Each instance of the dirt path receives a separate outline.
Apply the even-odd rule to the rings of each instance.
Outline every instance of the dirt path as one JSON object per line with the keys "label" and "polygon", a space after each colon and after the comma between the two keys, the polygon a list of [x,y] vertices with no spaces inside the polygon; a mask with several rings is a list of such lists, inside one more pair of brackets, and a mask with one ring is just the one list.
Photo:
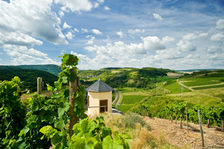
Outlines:
{"label": "dirt path", "polygon": [[[168,142],[181,148],[194,149],[198,149],[202,148],[201,145],[201,139],[199,127],[198,125],[190,123],[190,127],[188,131],[184,125],[183,129],[180,129],[179,124],[176,124],[174,121],[172,122],[168,120],[160,119],[156,118],[152,119],[152,118],[145,117],[145,121],[150,125],[152,129],[151,132],[153,136],[159,139],[160,139],[162,135]],[[205,148],[208,149],[224,149],[224,132],[218,131],[214,128],[208,128],[205,126],[203,126],[205,142]]]}
{"label": "dirt path", "polygon": [[117,105],[121,104],[120,103],[121,98],[121,94],[118,90],[117,92],[118,98],[116,104]]}
{"label": "dirt path", "polygon": [[178,78],[177,80],[176,80],[178,84],[192,91],[193,92],[195,90],[190,87],[185,85],[180,81],[179,80]]}
{"label": "dirt path", "polygon": [[203,85],[196,86],[192,86],[192,88],[202,87],[206,87],[220,85],[224,85],[224,82],[220,82],[222,83],[211,84]]}

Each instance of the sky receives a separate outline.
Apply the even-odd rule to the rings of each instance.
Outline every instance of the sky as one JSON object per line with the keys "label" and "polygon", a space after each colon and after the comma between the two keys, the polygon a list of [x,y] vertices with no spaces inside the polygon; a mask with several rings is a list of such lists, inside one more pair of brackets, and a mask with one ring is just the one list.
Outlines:
{"label": "sky", "polygon": [[137,67],[135,68],[149,67],[166,68],[178,70],[191,69],[224,69],[224,0],[119,0],[18,0],[0,0],[0,65],[6,65],[55,64],[60,65],[61,61],[58,57],[66,53],[77,55],[79,59],[78,69],[98,69],[108,67]]}

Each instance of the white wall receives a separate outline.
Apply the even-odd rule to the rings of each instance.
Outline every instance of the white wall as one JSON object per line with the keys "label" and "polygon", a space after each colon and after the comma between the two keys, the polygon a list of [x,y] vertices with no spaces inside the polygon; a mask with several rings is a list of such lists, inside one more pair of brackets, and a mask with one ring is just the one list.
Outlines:
{"label": "white wall", "polygon": [[89,100],[88,115],[92,115],[99,114],[99,106],[100,100],[104,100],[107,99],[108,101],[108,112],[111,113],[112,113],[112,91],[108,92],[88,92]]}

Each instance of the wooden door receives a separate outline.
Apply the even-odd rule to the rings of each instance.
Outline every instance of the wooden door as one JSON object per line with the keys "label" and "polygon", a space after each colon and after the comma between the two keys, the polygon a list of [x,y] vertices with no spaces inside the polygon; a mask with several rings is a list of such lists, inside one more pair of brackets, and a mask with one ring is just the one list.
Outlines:
{"label": "wooden door", "polygon": [[108,110],[108,100],[100,100],[100,113],[107,112]]}

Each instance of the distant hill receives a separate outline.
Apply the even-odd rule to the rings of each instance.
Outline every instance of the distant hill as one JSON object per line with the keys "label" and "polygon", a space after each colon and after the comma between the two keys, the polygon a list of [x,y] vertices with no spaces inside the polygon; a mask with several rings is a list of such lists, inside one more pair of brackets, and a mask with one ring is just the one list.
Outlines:
{"label": "distant hill", "polygon": [[36,83],[37,77],[42,77],[44,83],[46,88],[46,83],[53,85],[54,81],[55,81],[59,78],[58,77],[48,72],[40,70],[24,69],[20,68],[16,66],[1,66],[0,69],[0,80],[11,80],[14,76],[18,76],[21,80],[22,82],[23,80],[23,85],[22,89],[28,89],[32,91],[36,91]]}
{"label": "distant hill", "polygon": [[221,70],[219,69],[189,69],[185,70],[175,70],[179,72],[181,71],[182,72],[193,72],[204,71],[209,70],[207,71],[214,70]]}
{"label": "distant hill", "polygon": [[116,88],[117,87],[129,87],[148,88],[153,88],[155,84],[155,82],[162,81],[161,78],[166,78],[168,72],[175,72],[175,71],[168,69],[145,67],[147,68],[140,68],[142,69],[136,68],[105,68],[98,70],[82,70],[78,73],[81,78],[81,83],[85,85],[86,87],[94,82],[100,78],[105,82],[111,86]]}
{"label": "distant hill", "polygon": [[40,70],[48,72],[55,75],[55,76],[59,76],[58,75],[61,71],[60,67],[56,65],[50,64],[48,65],[26,65],[10,66],[0,66],[0,68],[9,69],[29,69]]}

